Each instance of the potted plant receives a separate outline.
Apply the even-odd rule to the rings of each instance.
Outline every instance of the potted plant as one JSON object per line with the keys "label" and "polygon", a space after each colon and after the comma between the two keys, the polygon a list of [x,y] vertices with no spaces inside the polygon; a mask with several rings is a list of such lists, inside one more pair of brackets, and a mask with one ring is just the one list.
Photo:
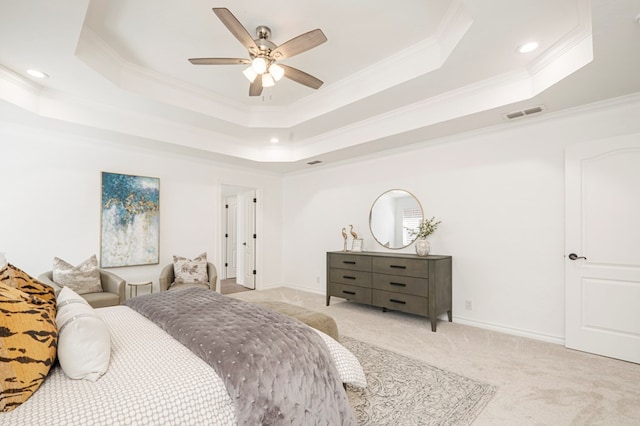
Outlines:
{"label": "potted plant", "polygon": [[416,253],[420,256],[428,256],[430,249],[430,244],[427,238],[437,229],[441,222],[442,221],[436,221],[434,216],[432,218],[421,221],[417,230],[415,243]]}

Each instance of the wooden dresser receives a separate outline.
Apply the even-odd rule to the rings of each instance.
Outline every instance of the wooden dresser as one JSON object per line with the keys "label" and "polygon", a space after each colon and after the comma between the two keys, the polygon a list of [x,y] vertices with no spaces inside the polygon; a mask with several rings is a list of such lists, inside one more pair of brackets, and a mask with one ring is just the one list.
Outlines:
{"label": "wooden dresser", "polygon": [[342,298],[387,309],[430,317],[432,331],[436,331],[437,316],[446,312],[451,323],[452,319],[452,256],[429,255],[425,257],[409,254],[395,254],[372,252],[327,252],[327,277],[326,304],[329,305],[331,296]]}

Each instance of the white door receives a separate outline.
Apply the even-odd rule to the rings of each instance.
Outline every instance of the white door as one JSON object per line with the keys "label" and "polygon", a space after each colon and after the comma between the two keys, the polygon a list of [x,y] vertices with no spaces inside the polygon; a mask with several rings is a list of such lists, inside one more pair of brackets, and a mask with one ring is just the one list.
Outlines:
{"label": "white door", "polygon": [[256,202],[255,191],[251,191],[246,194],[245,203],[245,226],[246,237],[244,249],[244,254],[245,276],[243,286],[250,288],[255,289],[255,268],[256,236]]}
{"label": "white door", "polygon": [[225,199],[226,220],[225,239],[225,249],[226,257],[225,261],[226,271],[225,278],[227,279],[236,277],[237,271],[237,198],[234,196]]}
{"label": "white door", "polygon": [[567,148],[565,161],[566,231],[565,249],[566,253],[566,347],[628,361],[640,363],[640,135],[631,135],[608,140],[582,143]]}
{"label": "white door", "polygon": [[244,192],[237,194],[237,251],[238,255],[237,260],[237,268],[236,283],[241,285],[248,286],[245,282],[246,274],[245,272],[246,268],[245,248],[247,239],[246,222],[246,197]]}

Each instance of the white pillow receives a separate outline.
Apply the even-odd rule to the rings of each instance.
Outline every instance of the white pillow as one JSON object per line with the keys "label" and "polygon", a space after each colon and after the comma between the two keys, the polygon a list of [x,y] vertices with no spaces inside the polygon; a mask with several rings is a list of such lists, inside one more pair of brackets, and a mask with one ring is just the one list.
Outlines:
{"label": "white pillow", "polygon": [[363,369],[359,361],[354,354],[341,344],[326,334],[314,328],[312,328],[324,341],[330,353],[339,374],[340,379],[343,383],[352,385],[364,389],[367,385],[366,377]]}
{"label": "white pillow", "polygon": [[63,287],[57,297],[57,308],[56,323],[59,335],[57,353],[59,362],[65,374],[72,379],[85,379],[95,382],[107,371],[110,360],[111,345],[109,329],[102,319],[97,316],[93,308],[80,296],[68,287]]}
{"label": "white pillow", "polygon": [[63,260],[54,256],[53,265],[53,272],[52,277],[53,281],[61,287],[68,286],[78,294],[83,294],[99,292],[103,291],[101,283],[100,274],[96,254],[92,256],[77,266],[74,266]]}
{"label": "white pillow", "polygon": [[193,259],[189,259],[181,256],[173,256],[174,272],[174,283],[208,283],[207,264],[207,257],[206,252]]}

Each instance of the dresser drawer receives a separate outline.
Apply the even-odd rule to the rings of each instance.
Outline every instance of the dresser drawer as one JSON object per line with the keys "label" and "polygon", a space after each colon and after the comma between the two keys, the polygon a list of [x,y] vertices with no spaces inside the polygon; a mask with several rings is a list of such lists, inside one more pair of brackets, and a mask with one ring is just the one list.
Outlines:
{"label": "dresser drawer", "polygon": [[340,283],[348,285],[371,288],[372,284],[371,279],[371,273],[369,272],[341,269],[330,269],[329,281],[332,283]]}
{"label": "dresser drawer", "polygon": [[339,254],[331,253],[329,257],[329,267],[334,268],[345,269],[361,271],[371,271],[371,258],[367,256],[354,255],[344,254]]}
{"label": "dresser drawer", "polygon": [[424,260],[416,259],[397,258],[387,257],[376,257],[372,259],[372,269],[374,273],[415,277],[427,277],[428,269],[428,262]]}
{"label": "dresser drawer", "polygon": [[426,316],[429,316],[428,307],[428,298],[426,297],[416,296],[378,290],[373,290],[372,295],[372,304],[378,306],[393,310]]}
{"label": "dresser drawer", "polygon": [[333,296],[355,301],[363,303],[371,304],[372,296],[372,290],[368,288],[354,286],[336,283],[330,283],[328,287],[328,296]]}
{"label": "dresser drawer", "polygon": [[382,274],[374,274],[372,286],[375,289],[398,293],[428,297],[428,280],[425,278],[419,278],[403,276]]}

